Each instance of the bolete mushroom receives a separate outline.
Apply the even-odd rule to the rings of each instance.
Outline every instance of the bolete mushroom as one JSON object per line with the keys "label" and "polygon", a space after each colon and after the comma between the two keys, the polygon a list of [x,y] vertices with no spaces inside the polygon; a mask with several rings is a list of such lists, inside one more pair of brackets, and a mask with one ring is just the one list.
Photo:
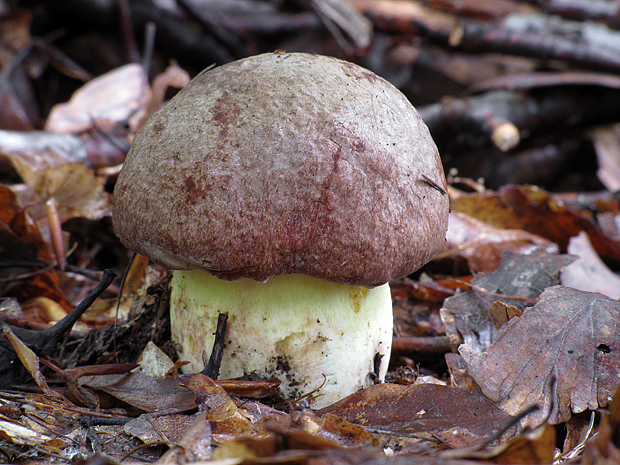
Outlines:
{"label": "bolete mushroom", "polygon": [[338,59],[302,53],[275,53],[245,58],[199,75],[149,120],[136,135],[114,191],[114,228],[124,245],[175,271],[171,284],[171,325],[180,360],[189,361],[188,370],[200,371],[213,346],[216,323],[220,312],[229,315],[220,375],[229,379],[251,373],[280,379],[282,392],[289,398],[315,391],[313,407],[322,407],[385,377],[392,340],[392,306],[388,280],[408,275],[429,261],[444,241],[449,210],[444,172],[435,144],[414,107],[394,86],[366,69]]}

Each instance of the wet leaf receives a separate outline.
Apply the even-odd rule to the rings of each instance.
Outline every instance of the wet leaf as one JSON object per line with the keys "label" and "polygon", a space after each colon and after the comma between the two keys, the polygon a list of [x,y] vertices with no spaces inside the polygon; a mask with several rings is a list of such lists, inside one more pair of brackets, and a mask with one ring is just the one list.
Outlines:
{"label": "wet leaf", "polygon": [[[525,309],[522,316],[512,319],[499,331],[493,344],[482,354],[467,342],[458,349],[468,364],[470,373],[487,396],[510,414],[514,414],[534,404],[539,404],[542,408],[528,417],[529,424],[536,425],[543,421],[549,412],[549,422],[555,424],[569,420],[571,414],[606,406],[620,380],[620,303],[600,294],[585,292],[560,286],[547,289],[540,297],[540,302],[532,307]],[[550,382],[555,378],[555,384]]]}

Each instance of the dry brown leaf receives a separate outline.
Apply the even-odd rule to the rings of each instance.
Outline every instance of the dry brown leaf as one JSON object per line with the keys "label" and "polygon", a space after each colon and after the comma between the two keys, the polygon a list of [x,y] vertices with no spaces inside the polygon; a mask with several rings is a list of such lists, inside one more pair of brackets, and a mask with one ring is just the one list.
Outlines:
{"label": "dry brown leaf", "polygon": [[170,409],[180,412],[196,408],[195,394],[180,386],[179,378],[169,378],[157,379],[146,376],[140,373],[132,373],[123,375],[108,375],[84,377],[80,379],[80,383],[95,390],[104,392],[130,405],[147,412]]}
{"label": "dry brown leaf", "polygon": [[614,299],[620,299],[620,277],[613,273],[603,262],[593,248],[586,234],[582,232],[570,240],[568,247],[568,252],[580,258],[563,269],[560,276],[561,284],[566,286],[585,291],[598,292],[606,295]]}
{"label": "dry brown leaf", "polygon": [[446,299],[440,311],[441,318],[446,327],[446,332],[455,350],[462,342],[468,343],[474,349],[480,351],[486,350],[494,340],[497,331],[489,315],[489,307],[497,300],[521,310],[532,303],[545,288],[559,283],[558,273],[566,265],[574,260],[572,256],[548,254],[541,250],[537,250],[529,255],[520,255],[516,256],[509,252],[505,254],[501,267],[488,275],[475,277],[467,291]]}
{"label": "dry brown leaf", "polygon": [[147,78],[141,66],[137,64],[128,64],[109,72],[94,79],[75,92],[68,103],[55,105],[50,114],[45,126],[46,130],[59,133],[77,133],[86,131],[93,128],[106,131],[112,130],[117,124],[126,122],[147,104],[151,93]]}
{"label": "dry brown leaf", "polygon": [[24,366],[47,397],[58,399],[62,397],[49,387],[45,378],[41,372],[40,369],[39,359],[34,352],[11,331],[8,326],[3,326],[3,336],[10,344]]}
{"label": "dry brown leaf", "polygon": [[558,244],[561,251],[566,251],[569,239],[582,231],[587,233],[597,253],[604,259],[609,259],[620,262],[620,244],[606,237],[599,228],[586,217],[565,207],[561,203],[557,202],[544,190],[531,186],[522,186],[508,185],[501,188],[496,192],[487,192],[462,195],[452,201],[451,206],[454,211],[459,211],[491,225],[506,229],[521,229],[545,238]]}
{"label": "dry brown leaf", "polygon": [[200,412],[193,417],[189,417],[192,421],[187,429],[176,445],[166,452],[156,463],[163,465],[174,465],[184,463],[192,463],[206,460],[210,458],[212,453],[211,446],[212,432],[210,423],[205,418],[205,412]]}
{"label": "dry brown leaf", "polygon": [[336,403],[317,412],[320,415],[332,413],[350,422],[361,425],[369,431],[404,437],[420,434],[431,435],[450,447],[464,447],[479,443],[504,426],[510,421],[510,417],[485,398],[461,389],[435,384],[419,384],[406,386],[393,384],[379,384],[358,392]]}
{"label": "dry brown leaf", "polygon": [[183,375],[179,376],[180,385],[190,390],[195,394],[197,403],[201,409],[207,413],[206,419],[210,421],[219,421],[227,419],[233,416],[237,413],[237,407],[225,390],[210,378],[200,373]]}
{"label": "dry brown leaf", "polygon": [[[242,458],[263,459],[267,464],[277,460],[275,456],[290,453],[297,451],[301,454],[297,459],[307,456],[310,450],[315,452],[329,450],[334,451],[349,448],[356,450],[375,451],[374,447],[379,444],[377,438],[363,427],[348,422],[332,414],[326,414],[322,419],[312,412],[293,411],[290,415],[281,413],[263,418],[244,431],[237,432],[237,436],[226,442],[214,452],[214,458],[218,459],[229,458]],[[296,460],[293,463],[303,463]]]}
{"label": "dry brown leaf", "polygon": [[125,433],[138,438],[145,443],[166,442],[170,444],[177,443],[182,437],[195,419],[189,415],[173,414],[160,416],[148,414],[143,414],[123,425]]}
{"label": "dry brown leaf", "polygon": [[492,345],[483,354],[467,343],[458,349],[468,364],[469,372],[485,394],[509,414],[514,414],[534,404],[540,404],[541,409],[528,417],[527,424],[535,426],[541,423],[549,413],[549,423],[555,424],[569,420],[571,414],[606,406],[620,381],[620,302],[599,294],[585,292],[561,286],[548,288],[541,296],[539,303],[532,307],[525,309],[521,317],[512,319],[498,333]]}
{"label": "dry brown leaf", "polygon": [[554,427],[548,424],[544,424],[537,428],[520,435],[503,444],[483,449],[460,449],[447,451],[440,453],[441,457],[474,459],[488,463],[509,464],[520,465],[550,464],[554,462],[556,441],[556,432]]}
{"label": "dry brown leaf", "polygon": [[96,220],[111,215],[111,199],[109,194],[105,192],[103,181],[82,163],[69,163],[53,169],[37,171],[30,166],[14,158],[14,166],[25,183],[33,189],[36,195],[43,203],[48,199],[55,199],[59,216],[61,222],[78,217]]}
{"label": "dry brown leaf", "polygon": [[490,318],[494,325],[496,329],[498,329],[505,324],[512,318],[521,316],[522,311],[517,308],[513,305],[507,305],[504,303],[499,301],[495,301],[489,308],[489,314]]}
{"label": "dry brown leaf", "polygon": [[470,269],[474,273],[479,272],[488,273],[498,268],[501,263],[502,253],[508,250],[516,254],[527,254],[536,248],[542,248],[548,253],[558,253],[558,245],[541,237],[522,230],[508,229],[503,229],[495,227],[473,218],[464,213],[453,211],[450,215],[448,228],[446,236],[446,242],[435,259],[460,256],[466,259]]}

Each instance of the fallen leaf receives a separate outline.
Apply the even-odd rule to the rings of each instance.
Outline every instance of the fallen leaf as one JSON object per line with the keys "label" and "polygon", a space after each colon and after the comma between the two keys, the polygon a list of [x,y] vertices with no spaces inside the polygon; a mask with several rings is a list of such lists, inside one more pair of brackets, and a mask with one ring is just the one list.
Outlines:
{"label": "fallen leaf", "polygon": [[582,232],[570,240],[568,247],[568,252],[580,258],[563,269],[560,276],[561,284],[566,286],[585,291],[596,292],[603,294],[614,299],[620,299],[620,278],[605,265],[593,248],[586,234]]}
{"label": "fallen leaf", "polygon": [[529,254],[516,256],[508,251],[505,255],[502,265],[495,271],[485,276],[479,276],[474,279],[467,291],[446,299],[440,311],[441,318],[446,327],[446,332],[455,350],[463,341],[477,351],[486,350],[494,340],[497,331],[489,314],[489,309],[495,301],[500,301],[521,311],[533,302],[544,289],[559,283],[559,271],[574,260],[572,256],[548,254],[540,249]]}
{"label": "fallen leaf", "polygon": [[[542,409],[529,415],[526,422],[531,426],[537,426],[549,415],[548,422],[555,424],[567,421],[573,414],[606,406],[620,381],[620,302],[599,294],[581,291],[561,286],[554,286],[541,293],[539,303],[524,310],[523,315],[508,322],[498,333],[492,345],[482,354],[468,342],[459,347],[459,351],[468,364],[469,372],[487,397],[497,403],[503,410],[512,415],[534,404],[540,404]],[[550,383],[554,377],[556,383]],[[553,390],[549,392],[550,384]]]}
{"label": "fallen leaf", "polygon": [[225,390],[210,378],[200,373],[195,374],[181,375],[179,379],[181,385],[194,393],[196,397],[196,401],[200,409],[207,413],[206,419],[210,421],[219,421],[227,419],[237,414],[237,407]]}
{"label": "fallen leaf", "polygon": [[79,162],[89,165],[87,149],[83,141],[77,136],[69,134],[59,134],[43,131],[34,131],[24,132],[0,130],[0,154],[14,164],[18,163],[27,165],[32,170],[39,171],[58,167],[68,163]]}
{"label": "fallen leaf", "polygon": [[620,262],[620,244],[606,237],[598,227],[587,217],[569,209],[554,200],[548,193],[541,189],[533,186],[524,186],[508,185],[495,192],[488,191],[483,193],[463,194],[450,203],[453,211],[460,211],[484,222],[500,228],[509,229],[521,229],[545,238],[558,244],[561,251],[565,252],[570,238],[583,231],[587,233],[597,253],[603,258]]}
{"label": "fallen leaf", "polygon": [[211,438],[212,434],[210,422],[205,419],[205,412],[199,412],[196,416],[189,417],[192,421],[180,439],[176,442],[175,446],[170,449],[158,460],[158,464],[164,465],[168,464],[175,465],[182,463],[193,463],[201,461],[205,461],[211,457]]}
{"label": "fallen leaf", "polygon": [[51,398],[59,399],[61,396],[50,388],[40,369],[39,359],[34,352],[11,331],[8,326],[3,325],[3,336],[10,344],[24,366],[44,393]]}
{"label": "fallen leaf", "polygon": [[174,362],[156,345],[150,340],[141,354],[138,360],[142,373],[148,376],[156,378],[163,378],[174,366]]}
{"label": "fallen leaf", "polygon": [[166,378],[158,379],[146,376],[140,373],[131,373],[123,375],[107,375],[86,377],[80,378],[80,383],[95,390],[104,392],[128,404],[146,412],[152,412],[170,409],[179,412],[196,408],[195,394],[182,387],[178,378]]}
{"label": "fallen leaf", "polygon": [[16,421],[6,417],[4,415],[0,415],[0,436],[5,439],[7,439],[14,444],[20,445],[41,446],[44,442],[48,441],[52,438],[45,434],[33,430],[29,427],[27,427]]}
{"label": "fallen leaf", "polygon": [[79,133],[95,128],[99,130],[112,130],[117,124],[125,122],[138,111],[142,109],[150,99],[150,89],[147,78],[140,64],[128,64],[100,76],[87,83],[75,92],[68,103],[58,104],[52,110],[44,127],[48,131],[59,133]]}
{"label": "fallen leaf", "polygon": [[194,421],[194,417],[187,415],[176,414],[157,416],[150,414],[143,414],[124,424],[124,431],[128,434],[138,438],[146,444],[152,443],[165,442],[171,444],[177,443],[182,437]]}
{"label": "fallen leaf", "polygon": [[489,315],[496,329],[500,328],[508,322],[512,318],[521,316],[522,311],[517,308],[513,305],[509,306],[502,302],[496,300],[489,309]]}
{"label": "fallen leaf", "polygon": [[81,163],[69,163],[56,168],[38,171],[19,160],[15,159],[15,167],[23,181],[34,190],[35,194],[43,203],[48,199],[53,198],[56,202],[61,223],[77,217],[95,220],[111,215],[111,196],[105,192],[103,181],[94,174],[94,172]]}
{"label": "fallen leaf", "polygon": [[607,189],[613,192],[620,190],[620,124],[616,124],[609,126],[596,129],[592,131],[591,135],[596,153],[599,167],[597,174],[599,179]]}
{"label": "fallen leaf", "polygon": [[453,211],[449,217],[449,222],[445,243],[435,257],[435,260],[456,256],[460,256],[467,260],[470,270],[475,273],[480,272],[488,273],[498,268],[501,263],[502,254],[506,251],[510,251],[516,254],[527,254],[536,248],[542,248],[548,253],[559,253],[557,244],[541,237],[522,230],[510,229],[503,229],[495,227],[470,217],[464,213]]}
{"label": "fallen leaf", "polygon": [[620,387],[616,389],[607,412],[601,412],[602,417],[597,435],[588,440],[583,451],[582,465],[614,465],[620,463],[620,444],[618,444],[618,436],[620,433]]}
{"label": "fallen leaf", "polygon": [[513,438],[506,443],[480,450],[474,450],[460,449],[440,452],[440,457],[453,458],[474,459],[481,460],[485,463],[493,463],[519,465],[550,464],[554,463],[556,442],[556,432],[554,427],[548,424],[544,424],[539,427]]}
{"label": "fallen leaf", "polygon": [[511,418],[486,398],[457,388],[435,384],[417,384],[406,386],[385,383],[372,386],[349,396],[336,403],[317,412],[317,415],[334,414],[348,421],[362,426],[371,432],[407,437],[418,434],[431,435],[450,447],[464,447],[479,443],[508,424]]}

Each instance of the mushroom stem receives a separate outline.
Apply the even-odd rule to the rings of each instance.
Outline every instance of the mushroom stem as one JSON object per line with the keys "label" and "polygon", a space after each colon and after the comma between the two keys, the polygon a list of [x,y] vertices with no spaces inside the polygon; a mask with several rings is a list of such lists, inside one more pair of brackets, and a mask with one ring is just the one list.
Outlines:
{"label": "mushroom stem", "polygon": [[[220,372],[221,378],[236,378],[253,372],[264,377],[281,379],[281,391],[288,398],[294,398],[317,390],[312,406],[318,408],[326,406],[379,380],[384,380],[390,355],[393,325],[391,296],[388,284],[373,288],[338,284],[300,274],[279,275],[262,284],[246,277],[234,282],[221,280],[202,270],[174,271],[171,287],[172,340],[179,346],[179,359],[190,362],[186,368],[194,373],[203,369],[203,352],[208,360],[212,347],[219,313],[229,314],[226,341]],[[375,360],[380,361],[376,374]]]}

